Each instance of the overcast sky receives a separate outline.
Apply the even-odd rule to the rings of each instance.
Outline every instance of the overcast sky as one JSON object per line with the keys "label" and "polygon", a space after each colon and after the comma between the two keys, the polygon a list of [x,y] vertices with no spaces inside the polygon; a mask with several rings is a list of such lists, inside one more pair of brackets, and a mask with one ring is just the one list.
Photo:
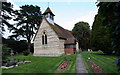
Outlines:
{"label": "overcast sky", "polygon": [[[75,24],[76,23],[80,21],[88,22],[90,26],[91,27],[93,23],[95,15],[97,14],[98,9],[95,3],[97,1],[95,0],[8,0],[8,2],[10,2],[14,5],[14,9],[19,9],[19,6],[25,5],[29,4],[27,5],[36,5],[40,7],[43,14],[44,12],[47,8],[48,7],[48,3],[49,1],[49,6],[52,11],[55,15],[54,22],[66,29],[71,30],[72,30]],[[5,35],[6,38],[9,35],[8,30]],[[10,22],[13,23],[13,21]]]}

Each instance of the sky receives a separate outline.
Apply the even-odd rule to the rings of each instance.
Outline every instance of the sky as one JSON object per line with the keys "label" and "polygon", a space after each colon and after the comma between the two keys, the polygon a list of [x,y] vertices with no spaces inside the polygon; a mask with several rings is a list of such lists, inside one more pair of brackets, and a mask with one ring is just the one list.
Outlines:
{"label": "sky", "polygon": [[[48,5],[48,1],[49,3],[49,7],[55,15],[54,20],[54,22],[66,29],[71,30],[72,30],[75,24],[80,21],[88,22],[90,26],[91,29],[92,27],[92,23],[93,25],[94,18],[97,13],[98,9],[95,3],[97,1],[95,0],[7,0],[7,1],[12,3],[14,6],[15,11],[16,9],[20,9],[19,7],[23,5],[36,5],[40,7],[41,9],[41,11],[43,14],[46,9],[47,9]],[[10,33],[7,31],[6,30],[5,37],[6,37],[11,34],[12,33]],[[10,23],[15,23],[12,21],[10,21]]]}

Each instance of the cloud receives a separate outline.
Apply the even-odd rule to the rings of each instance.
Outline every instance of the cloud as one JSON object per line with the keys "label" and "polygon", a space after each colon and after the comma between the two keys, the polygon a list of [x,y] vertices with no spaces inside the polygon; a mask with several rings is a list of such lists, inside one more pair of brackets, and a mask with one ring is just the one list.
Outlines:
{"label": "cloud", "polygon": [[[71,30],[72,30],[74,26],[76,23],[81,21],[88,22],[90,26],[90,30],[92,27],[92,23],[93,25],[94,18],[97,13],[98,9],[94,11],[90,11],[87,15],[82,16],[78,16],[78,18],[74,19],[71,21],[65,22],[63,27],[66,29]],[[66,25],[66,26],[65,27],[65,25]]]}

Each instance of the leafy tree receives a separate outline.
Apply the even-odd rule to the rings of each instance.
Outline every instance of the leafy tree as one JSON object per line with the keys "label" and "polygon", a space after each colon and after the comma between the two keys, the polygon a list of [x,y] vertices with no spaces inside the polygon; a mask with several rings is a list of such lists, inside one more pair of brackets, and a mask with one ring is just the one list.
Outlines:
{"label": "leafy tree", "polygon": [[12,18],[13,14],[14,9],[13,11],[13,5],[9,2],[10,3],[4,2],[2,2],[2,8],[1,13],[2,25],[0,26],[1,28],[2,32],[1,30],[1,32],[3,35],[2,30],[3,31],[5,31],[5,28],[3,27],[7,26],[9,30],[12,26],[9,22]]}
{"label": "leafy tree", "polygon": [[22,37],[27,39],[28,45],[28,50],[30,53],[30,47],[31,41],[33,37],[33,36],[38,28],[39,25],[42,18],[41,14],[40,7],[31,5],[26,5],[19,7],[22,9],[14,11],[15,17],[14,21],[15,21],[19,22],[15,24],[12,30],[13,30],[13,35],[9,37],[11,37],[11,38],[15,37],[15,38],[19,39],[19,37]]}
{"label": "leafy tree", "polygon": [[90,27],[88,23],[86,22],[78,22],[78,24],[77,22],[72,30],[72,33],[77,39],[79,43],[79,47],[83,48],[81,49],[86,49],[90,48]]}

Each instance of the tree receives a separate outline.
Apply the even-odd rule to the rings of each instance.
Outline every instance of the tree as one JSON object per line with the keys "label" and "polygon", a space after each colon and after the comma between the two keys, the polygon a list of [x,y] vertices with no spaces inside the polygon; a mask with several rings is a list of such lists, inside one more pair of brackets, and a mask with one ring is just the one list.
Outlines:
{"label": "tree", "polygon": [[110,3],[111,2],[103,3],[100,2],[97,6],[99,7],[99,13],[102,13],[103,18],[104,17],[103,21],[103,25],[110,28],[110,37],[112,38],[112,42],[111,42],[113,50],[116,51],[117,55],[120,55],[120,44],[119,46],[120,41],[119,36],[120,38],[120,9],[119,11],[120,7],[120,2]]}
{"label": "tree", "polygon": [[27,39],[28,45],[28,51],[30,51],[31,39],[32,41],[33,36],[38,28],[39,25],[42,18],[41,14],[40,7],[31,5],[26,5],[19,7],[22,9],[14,11],[15,17],[14,21],[17,21],[19,23],[16,23],[12,29],[13,33],[13,35],[9,37],[13,37],[12,38],[14,37],[19,39],[19,37],[22,37]]}
{"label": "tree", "polygon": [[95,16],[95,19],[93,23],[92,29],[91,40],[91,44],[92,50],[97,51],[97,50],[101,50],[105,53],[110,54],[112,53],[112,51],[111,47],[112,49],[111,45],[111,41],[109,28],[104,26],[102,23],[103,19],[102,21],[103,17],[100,15],[102,14],[99,14]]}
{"label": "tree", "polygon": [[86,49],[90,48],[90,27],[88,23],[86,22],[78,22],[78,24],[77,22],[72,30],[72,33],[77,39],[79,43],[79,47],[83,48],[81,49]]}
{"label": "tree", "polygon": [[3,27],[7,26],[9,30],[12,26],[9,22],[12,18],[13,14],[14,9],[13,11],[13,5],[9,2],[10,3],[4,2],[2,2],[2,6],[1,15],[2,22],[1,29],[2,30],[1,32],[3,35],[2,31],[6,31],[5,30],[5,28]]}

